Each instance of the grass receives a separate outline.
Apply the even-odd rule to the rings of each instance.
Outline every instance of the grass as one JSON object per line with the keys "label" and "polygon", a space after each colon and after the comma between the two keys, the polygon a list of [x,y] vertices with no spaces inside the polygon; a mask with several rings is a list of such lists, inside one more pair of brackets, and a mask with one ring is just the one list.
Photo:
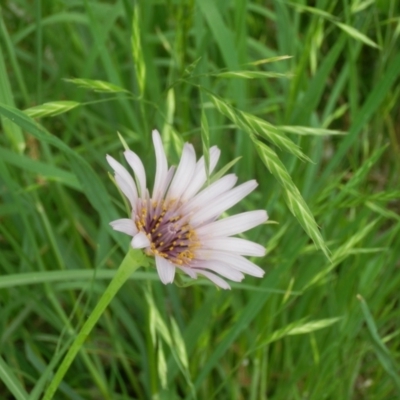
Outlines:
{"label": "grass", "polygon": [[57,391],[56,399],[310,399],[397,399],[400,395],[399,361],[400,331],[398,306],[400,281],[399,154],[400,7],[397,1],[242,1],[90,1],[58,2],[6,0],[0,9],[0,258],[0,398],[41,399],[69,346],[97,303],[128,250],[128,239],[110,229],[108,222],[127,212],[107,173],[106,153],[120,159],[123,149],[117,131],[142,158],[150,177],[155,173],[150,131],[158,127],[167,146],[169,162],[176,164],[184,141],[193,142],[199,155],[215,144],[223,150],[219,168],[240,156],[232,167],[241,182],[256,178],[260,188],[234,210],[267,209],[272,222],[251,231],[245,236],[266,246],[269,255],[257,263],[267,272],[262,280],[249,277],[226,293],[203,281],[186,288],[160,284],[153,269],[140,269],[119,291],[88,338]]}

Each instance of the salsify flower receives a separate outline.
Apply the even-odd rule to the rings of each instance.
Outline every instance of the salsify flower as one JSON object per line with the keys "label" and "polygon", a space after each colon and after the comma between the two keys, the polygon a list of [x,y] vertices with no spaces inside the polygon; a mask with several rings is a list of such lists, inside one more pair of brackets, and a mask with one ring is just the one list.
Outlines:
{"label": "salsify flower", "polygon": [[[137,184],[128,171],[112,157],[107,154],[107,160],[114,171],[117,184],[130,203],[132,209],[130,218],[119,219],[110,223],[113,229],[132,236],[131,246],[136,249],[142,248],[147,255],[154,257],[157,270],[161,281],[165,284],[173,282],[177,268],[193,278],[202,275],[223,289],[230,289],[229,285],[223,278],[238,282],[244,278],[244,274],[261,277],[265,274],[263,270],[243,256],[265,256],[265,247],[251,241],[231,236],[244,232],[268,220],[267,211],[261,210],[246,212],[218,220],[221,214],[236,204],[257,187],[256,181],[252,180],[235,187],[237,177],[233,174],[228,174],[205,187],[207,179],[204,156],[197,161],[194,147],[188,143],[184,145],[182,154],[178,167],[168,168],[167,160],[159,132],[154,130],[152,134],[156,158],[156,172],[152,196],[147,188],[145,169],[139,157],[129,149],[123,153],[135,175]],[[210,148],[209,159],[210,159],[209,172],[214,170],[220,155],[220,150],[215,146]]]}

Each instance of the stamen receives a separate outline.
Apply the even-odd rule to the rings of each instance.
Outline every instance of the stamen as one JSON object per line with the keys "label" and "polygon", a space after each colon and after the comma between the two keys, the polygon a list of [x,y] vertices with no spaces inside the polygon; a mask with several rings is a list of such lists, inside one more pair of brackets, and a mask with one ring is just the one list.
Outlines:
{"label": "stamen", "polygon": [[182,214],[177,214],[177,210],[180,208],[180,204],[172,200],[167,204],[164,200],[157,202],[147,199],[144,201],[139,200],[138,211],[135,220],[136,225],[139,231],[143,231],[150,240],[150,245],[147,251],[150,254],[166,258],[174,264],[179,265],[188,265],[194,257],[193,251],[198,245],[195,232],[188,223],[188,217],[182,217]]}

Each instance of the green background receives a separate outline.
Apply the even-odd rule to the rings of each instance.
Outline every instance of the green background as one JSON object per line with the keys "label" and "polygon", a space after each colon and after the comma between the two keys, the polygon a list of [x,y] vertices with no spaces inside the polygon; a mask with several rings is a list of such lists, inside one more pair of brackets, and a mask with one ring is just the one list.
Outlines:
{"label": "green background", "polygon": [[396,0],[247,1],[243,0],[42,1],[4,0],[0,9],[0,322],[0,398],[5,399],[40,399],[65,351],[98,300],[128,249],[130,239],[111,230],[109,221],[127,216],[124,204],[109,176],[106,153],[121,161],[123,149],[117,131],[144,162],[150,183],[155,170],[151,131],[155,127],[161,132],[170,164],[177,164],[183,142],[192,141],[199,157],[215,144],[223,151],[217,170],[238,157],[232,168],[241,182],[256,178],[260,187],[229,213],[266,208],[271,221],[246,233],[245,237],[267,246],[267,257],[253,260],[267,272],[262,280],[250,277],[223,292],[204,280],[184,288],[174,285],[162,286],[153,268],[139,269],[118,293],[79,353],[54,398],[59,399],[340,399],[398,399],[400,395],[399,359],[400,209],[400,84],[400,3]]}

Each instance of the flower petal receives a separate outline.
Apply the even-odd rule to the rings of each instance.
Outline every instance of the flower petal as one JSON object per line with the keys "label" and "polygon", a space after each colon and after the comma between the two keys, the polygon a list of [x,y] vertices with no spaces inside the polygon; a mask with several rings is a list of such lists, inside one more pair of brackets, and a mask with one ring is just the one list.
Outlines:
{"label": "flower petal", "polygon": [[164,258],[159,256],[155,256],[156,262],[157,271],[161,281],[165,284],[172,283],[174,279],[175,273],[175,269],[176,267],[170,262]]}
{"label": "flower petal", "polygon": [[165,180],[161,185],[159,189],[159,193],[160,199],[163,198],[174,175],[176,168],[175,166],[171,166],[167,173]]}
{"label": "flower petal", "polygon": [[[235,188],[230,190],[227,192],[222,194],[206,205],[195,213],[191,218],[190,224],[195,227],[208,221],[213,218],[218,217],[220,214],[233,206],[245,197],[258,186],[256,180],[251,180],[242,184]],[[220,182],[220,180],[216,182]]]}
{"label": "flower petal", "polygon": [[[156,157],[156,173],[152,198],[146,186],[146,171],[140,158],[129,149],[123,153],[135,176],[131,175],[123,166],[108,155],[107,160],[114,170],[116,182],[132,204],[131,217],[115,220],[110,225],[116,230],[132,236],[131,244],[133,248],[146,248],[146,252],[155,253],[157,271],[161,281],[165,284],[173,282],[177,267],[194,280],[199,275],[204,276],[223,289],[231,289],[224,278],[239,282],[243,279],[245,273],[260,277],[264,274],[263,270],[242,256],[262,256],[266,253],[264,247],[254,242],[231,236],[249,229],[265,221],[268,217],[265,211],[261,210],[230,217],[218,222],[214,221],[220,215],[250,193],[258,184],[253,180],[234,188],[238,178],[232,174],[223,177],[209,186],[204,188],[207,178],[204,155],[197,162],[194,148],[191,144],[185,143],[178,167],[168,167],[165,151],[158,131],[153,131],[153,140]],[[191,264],[182,266],[171,263],[187,246]],[[214,169],[220,156],[220,150],[215,146],[210,149],[210,173]],[[165,253],[150,250],[158,245]],[[135,221],[140,221],[140,231],[137,227]],[[153,238],[160,238],[152,245]],[[167,243],[172,242],[172,247]]]}
{"label": "flower petal", "polygon": [[167,160],[161,138],[159,133],[157,130],[153,130],[152,135],[155,152],[156,158],[156,172],[153,191],[153,199],[157,201],[162,197],[164,193],[161,194],[162,189],[164,186],[168,171],[168,165]]}
{"label": "flower petal", "polygon": [[209,159],[210,157],[210,162],[209,173],[211,174],[215,168],[217,164],[220,157],[221,153],[220,149],[216,146],[212,146],[210,149],[210,154]]}
{"label": "flower petal", "polygon": [[140,231],[140,232],[136,234],[133,238],[131,242],[131,246],[134,248],[144,248],[150,246],[150,241],[144,232]]}
{"label": "flower petal", "polygon": [[196,270],[194,268],[181,266],[177,265],[176,268],[178,268],[184,272],[192,278],[195,279],[197,278]]}
{"label": "flower petal", "polygon": [[144,198],[146,191],[146,175],[144,167],[142,162],[139,157],[135,153],[130,150],[126,150],[124,153],[125,158],[131,167],[135,174],[138,182],[139,184],[140,193],[142,198]]}
{"label": "flower petal", "polygon": [[246,256],[253,256],[260,257],[264,256],[266,251],[264,246],[254,242],[244,239],[233,237],[224,237],[222,238],[218,237],[207,240],[201,240],[202,248],[229,252]]}
{"label": "flower petal", "polygon": [[111,222],[110,224],[114,230],[125,233],[126,234],[132,236],[136,235],[138,232],[137,228],[135,224],[132,219],[125,218],[123,219],[119,219]]}
{"label": "flower petal", "polygon": [[109,164],[115,172],[115,179],[117,183],[121,190],[130,202],[132,207],[135,208],[137,199],[138,198],[137,189],[134,181],[132,177],[126,169],[117,161],[112,157],[106,154],[106,158]]}
{"label": "flower petal", "polygon": [[258,277],[262,277],[264,275],[265,271],[250,261],[243,257],[239,255],[226,252],[201,249],[196,251],[196,258],[209,261],[214,261],[212,260],[220,261],[227,264],[236,269],[246,274]]}
{"label": "flower petal", "polygon": [[229,265],[225,263],[218,261],[203,261],[198,263],[194,269],[196,271],[199,269],[207,269],[217,273],[222,276],[233,281],[239,282],[243,280],[245,274],[233,268]]}
{"label": "flower petal", "polygon": [[179,200],[182,195],[189,184],[193,178],[193,176],[196,166],[196,156],[194,148],[191,144],[185,143],[182,154],[181,159],[174,177],[169,188],[167,195],[167,200]]}
{"label": "flower petal", "polygon": [[230,236],[238,234],[246,231],[256,226],[265,222],[268,218],[266,211],[262,210],[256,210],[239,214],[217,221],[211,223],[203,226],[197,229],[196,232],[198,236],[203,236],[209,238],[219,236]]}
{"label": "flower petal", "polygon": [[[182,201],[186,201],[196,195],[197,193],[205,183],[207,179],[205,165],[205,159],[203,155],[197,163],[193,178],[186,189],[182,197]],[[210,147],[210,164],[209,173],[211,174],[215,167],[217,163],[220,156],[220,151],[217,146]]]}
{"label": "flower petal", "polygon": [[230,285],[223,279],[220,277],[208,271],[202,270],[198,270],[197,273],[206,277],[216,285],[226,290],[231,289]]}
{"label": "flower petal", "polygon": [[182,212],[185,213],[195,212],[203,209],[204,205],[209,203],[220,196],[222,194],[229,191],[237,182],[237,176],[233,174],[228,174],[214,183],[207,187],[199,193],[192,199],[187,202],[182,208]]}

